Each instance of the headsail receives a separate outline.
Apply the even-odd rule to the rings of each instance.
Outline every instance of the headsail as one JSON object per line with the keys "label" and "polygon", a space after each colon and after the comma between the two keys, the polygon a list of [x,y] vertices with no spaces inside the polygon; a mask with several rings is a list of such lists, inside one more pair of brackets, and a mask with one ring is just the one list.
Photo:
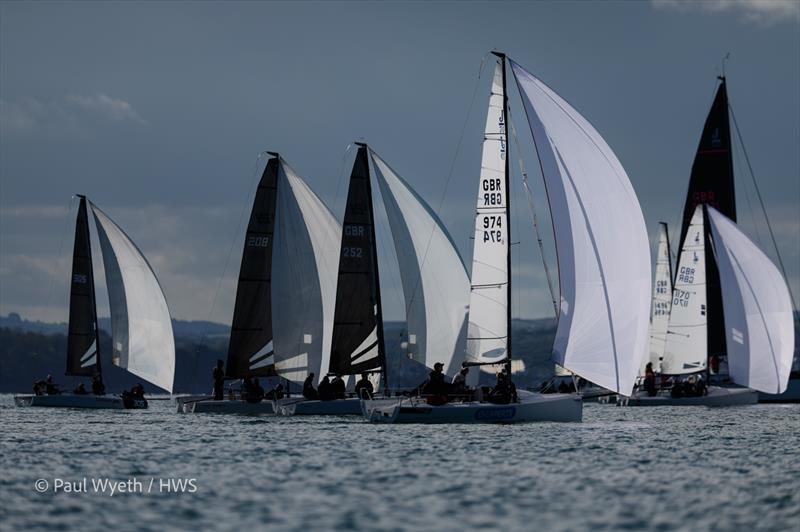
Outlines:
{"label": "headsail", "polygon": [[672,273],[667,224],[662,222],[659,226],[659,241],[657,251],[655,274],[655,282],[653,288],[650,327],[650,341],[649,356],[645,358],[645,363],[651,362],[654,370],[658,370],[665,351],[665,345],[668,326],[672,302]]}
{"label": "headsail", "polygon": [[547,190],[554,227],[560,278],[561,296],[559,320],[553,350],[555,362],[569,370],[599,385],[626,395],[631,394],[648,341],[651,276],[649,245],[643,217],[636,195],[625,171],[606,142],[583,117],[542,82],[512,61],[511,65],[520,90],[540,161]]}
{"label": "headsail", "polygon": [[166,300],[154,272],[141,252],[120,227],[95,205],[91,204],[101,245],[110,304],[112,331],[112,363],[132,373],[165,390],[172,392],[175,367],[175,348],[171,320]]}
{"label": "headsail", "polygon": [[80,195],[80,202],[77,214],[70,291],[70,307],[68,337],[66,375],[84,376],[93,374],[100,371],[99,345],[99,333],[97,322],[94,281],[86,198]]}
{"label": "headsail", "polygon": [[766,254],[739,229],[734,222],[712,207],[707,208],[722,288],[729,374],[734,382],[766,393],[779,394],[786,390],[792,363],[795,339],[792,305],[787,284],[777,267],[770,261]]}
{"label": "headsail", "polygon": [[435,362],[443,362],[446,373],[452,375],[460,364],[466,338],[466,315],[469,293],[469,280],[461,258],[445,226],[426,202],[372,150],[370,152],[389,221],[399,263],[405,301],[409,343],[409,356],[431,368]]}
{"label": "headsail", "polygon": [[273,239],[275,223],[277,178],[279,158],[275,155],[267,163],[257,188],[246,233],[238,282],[226,367],[227,376],[237,378],[274,374],[274,359],[272,325],[271,284]]}
{"label": "headsail", "polygon": [[335,302],[339,244],[341,236],[341,227],[327,207],[282,158],[278,167],[276,219],[273,248],[272,287],[273,329],[276,373],[292,381],[301,382],[312,371],[318,379],[323,368],[327,369],[330,354]]}
{"label": "headsail", "polygon": [[508,231],[508,205],[506,175],[507,140],[504,108],[503,61],[497,61],[495,68],[485,127],[475,222],[467,344],[467,358],[476,362],[501,362],[508,357],[509,308]]}
{"label": "headsail", "polygon": [[339,374],[353,374],[385,366],[385,346],[383,340],[383,326],[379,295],[379,280],[372,197],[367,146],[361,145],[358,150],[351,175],[343,221],[330,364],[330,371]]}
{"label": "headsail", "polygon": [[681,249],[672,296],[672,303],[668,324],[661,372],[670,375],[686,374],[705,370],[708,356],[707,341],[706,260],[704,216],[702,205],[697,205]]}

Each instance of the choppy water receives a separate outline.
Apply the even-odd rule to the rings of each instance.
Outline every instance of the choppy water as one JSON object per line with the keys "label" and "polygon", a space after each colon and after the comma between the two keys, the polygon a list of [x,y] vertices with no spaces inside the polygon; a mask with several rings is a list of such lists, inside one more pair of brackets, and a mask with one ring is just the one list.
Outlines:
{"label": "choppy water", "polygon": [[[723,409],[698,407],[630,408],[586,404],[582,424],[534,424],[511,426],[373,426],[358,419],[249,417],[175,414],[172,402],[152,402],[150,411],[78,411],[14,408],[11,396],[0,396],[0,466],[0,527],[6,530],[218,528],[231,531],[251,526],[279,530],[450,530],[473,529],[522,530],[582,529],[797,530],[800,517],[800,405],[763,405]],[[142,483],[135,493],[94,492],[91,479],[135,479]],[[52,493],[55,479],[78,481],[86,477],[89,493]],[[168,493],[159,480],[195,479],[196,492]],[[33,489],[38,478],[49,481],[45,494]]]}

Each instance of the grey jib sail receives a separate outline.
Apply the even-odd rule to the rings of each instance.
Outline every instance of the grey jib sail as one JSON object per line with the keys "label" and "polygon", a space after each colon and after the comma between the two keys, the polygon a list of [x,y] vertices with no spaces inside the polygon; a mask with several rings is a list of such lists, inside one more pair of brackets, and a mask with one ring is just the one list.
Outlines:
{"label": "grey jib sail", "polygon": [[379,283],[371,187],[366,146],[359,146],[351,175],[344,217],[339,262],[337,289],[330,363],[330,371],[339,374],[351,374],[382,367],[385,359],[379,289]]}
{"label": "grey jib sail", "polygon": [[227,376],[237,378],[274,374],[271,287],[273,236],[275,223],[277,180],[279,158],[275,156],[268,161],[257,189],[245,238],[230,338],[226,370]]}
{"label": "grey jib sail", "polygon": [[[723,77],[706,120],[692,167],[690,181],[683,213],[680,242],[682,244],[695,209],[698,204],[710,205],[735,222],[736,217],[735,193],[727,94],[725,80]],[[709,356],[726,353],[726,348],[719,274],[713,246],[709,245],[710,226],[705,223],[705,237],[707,325],[708,329],[707,342]]]}
{"label": "grey jib sail", "polygon": [[91,248],[86,199],[80,195],[80,203],[77,215],[72,267],[66,374],[80,376],[90,375],[101,370],[98,345],[98,333]]}

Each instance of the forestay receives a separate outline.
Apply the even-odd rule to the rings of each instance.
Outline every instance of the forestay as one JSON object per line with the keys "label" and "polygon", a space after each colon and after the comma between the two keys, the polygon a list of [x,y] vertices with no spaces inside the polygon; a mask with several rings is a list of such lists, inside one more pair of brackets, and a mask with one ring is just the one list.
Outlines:
{"label": "forestay", "polygon": [[794,325],[792,305],[787,284],[778,269],[761,249],[740,230],[734,222],[710,206],[707,208],[721,283],[729,370],[731,379],[737,383],[766,393],[779,394],[786,390],[791,369],[794,347]]}
{"label": "forestay", "polygon": [[272,283],[273,332],[276,372],[290,380],[300,383],[312,371],[319,380],[321,368],[328,368],[333,324],[339,246],[341,227],[327,207],[295,172],[282,159],[278,171],[275,233],[273,246]]}
{"label": "forestay", "polygon": [[659,238],[657,252],[651,311],[649,356],[644,361],[652,363],[654,371],[658,369],[665,352],[665,346],[672,301],[672,274],[667,225],[663,223],[659,223]]}
{"label": "forestay", "polygon": [[477,362],[498,362],[507,358],[508,332],[508,285],[509,281],[508,260],[509,247],[508,236],[508,205],[506,177],[507,138],[504,112],[503,63],[498,61],[495,67],[485,127],[474,231],[474,238],[467,340],[467,359]]}
{"label": "forestay", "polygon": [[661,373],[672,375],[688,374],[706,369],[708,355],[707,344],[706,265],[703,205],[698,205],[691,220],[681,250],[672,297],[672,302],[666,337],[664,359],[661,366]]}
{"label": "forestay", "polygon": [[374,151],[370,151],[390,225],[400,269],[406,308],[409,343],[409,356],[430,367],[436,362],[443,362],[446,373],[452,375],[460,364],[466,338],[466,313],[469,295],[469,280],[461,258],[441,220],[417,193],[382,160]]}
{"label": "forestay", "polygon": [[630,396],[648,341],[651,276],[649,246],[643,216],[635,193],[627,175],[613,152],[596,130],[573,108],[538,79],[512,61],[511,65],[520,90],[539,157],[547,190],[554,227],[559,269],[561,294],[558,325],[553,351],[555,361],[571,371],[605,388]]}
{"label": "forestay", "polygon": [[126,234],[102,210],[91,204],[100,241],[109,296],[112,332],[112,363],[171,393],[173,385],[175,366],[175,347],[170,315],[163,292],[154,273],[146,259]]}

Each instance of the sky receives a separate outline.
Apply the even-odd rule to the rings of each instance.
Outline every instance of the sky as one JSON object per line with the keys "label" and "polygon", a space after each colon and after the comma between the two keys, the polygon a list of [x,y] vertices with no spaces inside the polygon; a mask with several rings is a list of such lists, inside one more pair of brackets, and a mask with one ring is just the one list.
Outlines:
{"label": "sky", "polygon": [[[244,228],[259,171],[257,155],[264,150],[279,151],[340,219],[354,150],[345,150],[353,140],[365,140],[428,201],[449,229],[469,270],[482,134],[491,76],[480,69],[490,49],[501,49],[559,93],[591,122],[616,153],[630,177],[653,240],[660,220],[668,222],[675,233],[699,136],[726,56],[729,96],[795,296],[800,293],[800,3],[789,0],[681,2],[658,0],[650,2],[319,2],[250,2],[0,3],[0,314],[16,312],[29,319],[66,322],[76,193],[84,193],[127,231],[149,260],[164,289],[174,318],[231,322]],[[549,268],[556,265],[546,201],[516,87],[510,87],[510,107],[520,146],[511,143],[513,175],[512,206],[514,317],[553,317],[553,308],[516,161],[520,156],[529,171]],[[739,223],[775,258],[741,149],[735,155]],[[385,319],[403,320],[404,310],[387,227],[378,228]],[[109,313],[99,256],[95,252],[100,315]]]}

